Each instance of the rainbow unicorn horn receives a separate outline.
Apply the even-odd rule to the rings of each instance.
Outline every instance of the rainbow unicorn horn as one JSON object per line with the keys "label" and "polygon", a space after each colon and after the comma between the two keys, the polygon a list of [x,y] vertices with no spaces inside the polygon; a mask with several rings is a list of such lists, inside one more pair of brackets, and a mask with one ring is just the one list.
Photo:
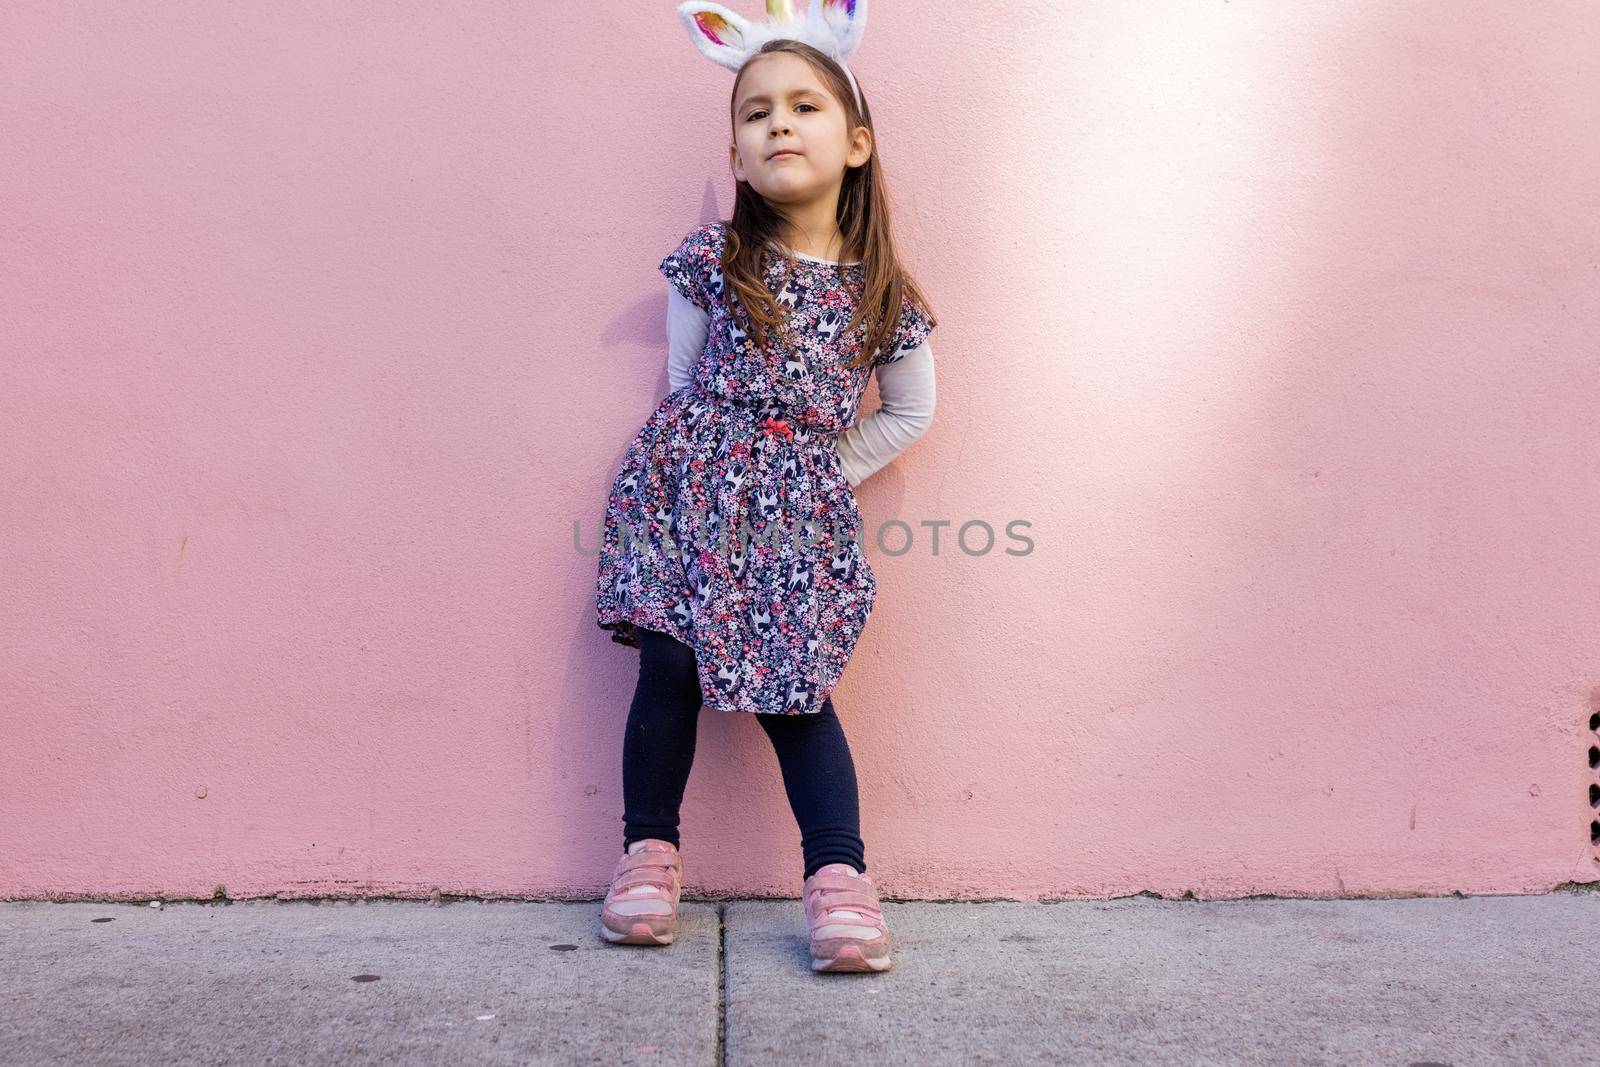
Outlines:
{"label": "rainbow unicorn horn", "polygon": [[809,0],[809,8],[803,17],[797,11],[797,0],[766,0],[768,19],[764,22],[749,21],[720,4],[701,0],[686,0],[677,7],[678,16],[701,53],[715,63],[736,72],[770,39],[794,39],[812,45],[835,60],[844,69],[859,108],[862,104],[860,91],[846,61],[859,47],[866,21],[867,0]]}

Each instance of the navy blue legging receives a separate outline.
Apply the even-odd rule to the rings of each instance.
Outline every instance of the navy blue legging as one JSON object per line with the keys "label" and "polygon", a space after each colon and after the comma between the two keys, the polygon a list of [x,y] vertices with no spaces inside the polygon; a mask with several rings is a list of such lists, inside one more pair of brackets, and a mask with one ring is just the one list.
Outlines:
{"label": "navy blue legging", "polygon": [[[623,748],[624,846],[650,836],[679,845],[679,811],[693,762],[702,698],[693,650],[667,633],[636,627],[640,648],[639,675],[628,718]],[[753,713],[773,744],[780,765],[788,799],[801,833],[805,879],[827,863],[843,862],[865,872],[864,845],[859,832],[859,805],[855,769],[843,729],[829,696],[818,712],[799,714]]]}

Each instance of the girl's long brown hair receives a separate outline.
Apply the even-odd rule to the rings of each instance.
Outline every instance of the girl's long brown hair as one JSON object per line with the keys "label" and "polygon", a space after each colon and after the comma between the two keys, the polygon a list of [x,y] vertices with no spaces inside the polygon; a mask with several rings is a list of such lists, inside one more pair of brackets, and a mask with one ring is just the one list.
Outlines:
{"label": "girl's long brown hair", "polygon": [[[864,322],[864,341],[860,355],[848,365],[856,368],[870,363],[892,340],[900,325],[902,303],[906,296],[938,325],[920,290],[898,259],[893,241],[888,197],[866,92],[860,109],[842,69],[827,55],[809,44],[791,39],[777,39],[764,44],[749,62],[769,53],[789,52],[807,61],[845,111],[847,130],[864,125],[872,132],[873,152],[866,164],[845,170],[836,218],[844,243],[840,261],[861,260],[862,281],[847,332]],[[737,181],[735,202],[723,255],[722,270],[725,286],[743,313],[746,331],[758,347],[766,345],[767,328],[782,332],[785,312],[766,287],[761,270],[761,254],[771,240],[782,245],[781,217],[747,181]],[[730,104],[731,123],[736,129],[738,88],[748,62],[735,79]],[[839,267],[841,280],[849,282],[845,267]]]}

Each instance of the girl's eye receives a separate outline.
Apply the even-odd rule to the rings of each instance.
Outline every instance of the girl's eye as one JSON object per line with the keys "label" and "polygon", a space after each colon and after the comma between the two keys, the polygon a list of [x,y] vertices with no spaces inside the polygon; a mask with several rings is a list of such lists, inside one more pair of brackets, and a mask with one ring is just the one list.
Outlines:
{"label": "girl's eye", "polygon": [[[765,111],[761,109],[757,109],[747,116],[747,122],[755,119],[764,115]],[[802,107],[809,108],[813,110],[820,110],[817,106],[807,102],[803,102],[796,107]]]}

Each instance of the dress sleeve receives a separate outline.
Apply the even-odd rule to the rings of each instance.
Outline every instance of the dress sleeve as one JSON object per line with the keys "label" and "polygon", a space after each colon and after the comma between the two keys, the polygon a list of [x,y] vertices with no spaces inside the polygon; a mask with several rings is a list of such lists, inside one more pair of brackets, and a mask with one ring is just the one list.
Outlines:
{"label": "dress sleeve", "polygon": [[910,352],[918,348],[929,336],[936,324],[928,312],[913,302],[909,295],[904,295],[899,325],[895,335],[883,354],[874,361],[873,366],[880,367],[900,361]]}
{"label": "dress sleeve", "polygon": [[693,229],[683,238],[678,247],[664,257],[659,264],[659,270],[677,290],[700,310],[710,312],[713,301],[721,297],[721,257],[723,246],[721,223],[707,223]]}

